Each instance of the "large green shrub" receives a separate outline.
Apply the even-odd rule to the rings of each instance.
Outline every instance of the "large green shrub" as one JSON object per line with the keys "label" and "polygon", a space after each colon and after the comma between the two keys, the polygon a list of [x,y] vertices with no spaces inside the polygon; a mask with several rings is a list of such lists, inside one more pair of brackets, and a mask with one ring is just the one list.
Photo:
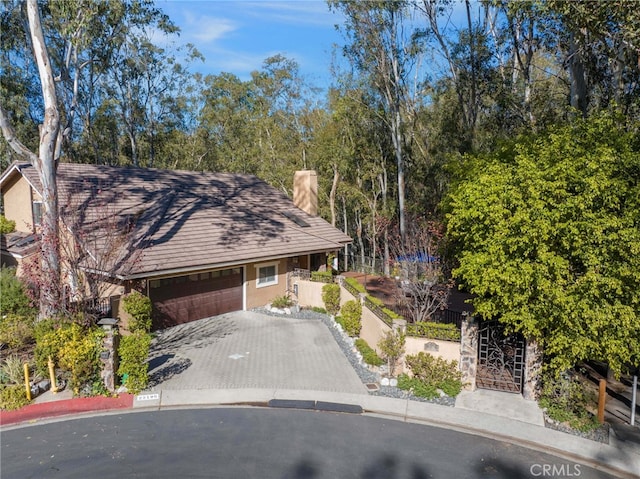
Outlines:
{"label": "large green shrub", "polygon": [[151,330],[152,322],[152,304],[151,299],[136,291],[133,291],[123,298],[124,309],[131,317],[128,326],[128,331],[133,332],[139,331],[148,332]]}
{"label": "large green shrub", "polygon": [[341,323],[344,328],[346,333],[351,337],[355,337],[359,336],[362,325],[361,321],[362,311],[362,306],[358,301],[350,300],[343,305],[340,311],[341,319]]}
{"label": "large green shrub", "polygon": [[332,271],[312,271],[310,275],[310,279],[315,282],[332,283],[333,281],[333,275]]}
{"label": "large green shrub", "polygon": [[326,309],[330,314],[334,315],[338,313],[340,309],[340,286],[332,283],[324,285],[322,289],[322,299],[324,303]]}
{"label": "large green shrub", "polygon": [[384,359],[380,358],[374,349],[370,347],[368,343],[363,339],[359,338],[355,340],[355,345],[358,350],[361,354],[364,361],[366,363],[373,366],[380,366],[384,364]]}
{"label": "large green shrub", "polygon": [[443,358],[434,356],[424,352],[420,352],[416,355],[410,355],[406,357],[406,362],[412,373],[412,383],[418,382],[424,385],[427,390],[440,389],[448,395],[454,397],[460,393],[462,387],[461,374],[457,366],[457,360],[448,361]]}
{"label": "large green shrub", "polygon": [[562,423],[567,423],[570,427],[582,431],[593,430],[599,426],[597,419],[588,409],[597,407],[597,399],[594,392],[590,391],[583,382],[575,376],[567,375],[556,377],[551,374],[546,374],[543,378],[543,385],[538,405],[544,409],[550,418]]}
{"label": "large green shrub", "polygon": [[37,312],[26,292],[26,287],[16,276],[16,272],[15,268],[10,268],[2,267],[0,270],[0,315],[5,315],[11,313],[26,317],[35,317]]}
{"label": "large green shrub", "polygon": [[18,409],[26,405],[30,402],[27,398],[25,387],[24,385],[2,385],[0,388],[0,410],[13,410]]}
{"label": "large green shrub", "polygon": [[123,384],[127,387],[128,391],[135,394],[146,388],[148,384],[148,365],[147,360],[151,342],[151,335],[143,331],[138,330],[130,335],[121,338],[118,350],[120,361],[119,363],[118,374],[122,379]]}
{"label": "large green shrub", "polygon": [[461,337],[461,333],[455,324],[440,323],[432,322],[420,322],[416,323],[411,323],[407,324],[406,331],[408,336],[412,336],[443,340],[452,341],[460,341]]}

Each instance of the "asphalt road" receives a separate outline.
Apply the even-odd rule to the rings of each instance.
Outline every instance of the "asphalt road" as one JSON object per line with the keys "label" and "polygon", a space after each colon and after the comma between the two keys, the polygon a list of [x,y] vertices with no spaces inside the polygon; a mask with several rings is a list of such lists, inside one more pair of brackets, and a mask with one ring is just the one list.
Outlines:
{"label": "asphalt road", "polygon": [[444,429],[364,416],[303,410],[247,408],[215,408],[139,412],[84,418],[11,429],[2,431],[0,473],[1,479],[54,478],[171,478],[233,478],[244,479],[325,478],[410,479],[437,478],[502,478],[506,479],[575,477],[594,479],[613,477],[583,465],[506,443]]}

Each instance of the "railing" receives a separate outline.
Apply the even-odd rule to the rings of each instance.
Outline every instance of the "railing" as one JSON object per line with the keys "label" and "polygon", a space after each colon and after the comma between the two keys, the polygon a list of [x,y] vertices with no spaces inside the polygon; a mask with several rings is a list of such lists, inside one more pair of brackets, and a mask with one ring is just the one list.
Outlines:
{"label": "railing", "polygon": [[380,319],[386,324],[391,327],[393,326],[393,318],[384,310],[385,308],[373,302],[369,296],[365,296],[364,299],[365,306],[370,310]]}

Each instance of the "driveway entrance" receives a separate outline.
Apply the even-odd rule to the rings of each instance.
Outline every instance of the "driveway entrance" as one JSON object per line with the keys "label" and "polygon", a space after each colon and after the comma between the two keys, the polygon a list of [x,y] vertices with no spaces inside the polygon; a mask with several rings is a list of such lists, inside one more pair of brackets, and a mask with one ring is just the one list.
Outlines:
{"label": "driveway entrance", "polygon": [[344,355],[327,328],[320,320],[268,316],[253,312],[239,311],[175,326],[158,332],[152,344],[149,369],[151,382],[150,389],[159,390],[252,388],[266,388],[312,390],[367,394],[366,388]]}

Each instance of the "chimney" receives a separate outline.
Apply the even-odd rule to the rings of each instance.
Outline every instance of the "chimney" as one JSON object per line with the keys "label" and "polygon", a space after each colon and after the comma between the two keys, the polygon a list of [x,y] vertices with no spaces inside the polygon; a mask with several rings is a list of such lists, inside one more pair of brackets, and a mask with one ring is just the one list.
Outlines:
{"label": "chimney", "polygon": [[294,175],[293,196],[293,201],[296,207],[301,209],[310,215],[317,216],[318,212],[318,196],[317,175],[315,171],[311,170],[296,171]]}

